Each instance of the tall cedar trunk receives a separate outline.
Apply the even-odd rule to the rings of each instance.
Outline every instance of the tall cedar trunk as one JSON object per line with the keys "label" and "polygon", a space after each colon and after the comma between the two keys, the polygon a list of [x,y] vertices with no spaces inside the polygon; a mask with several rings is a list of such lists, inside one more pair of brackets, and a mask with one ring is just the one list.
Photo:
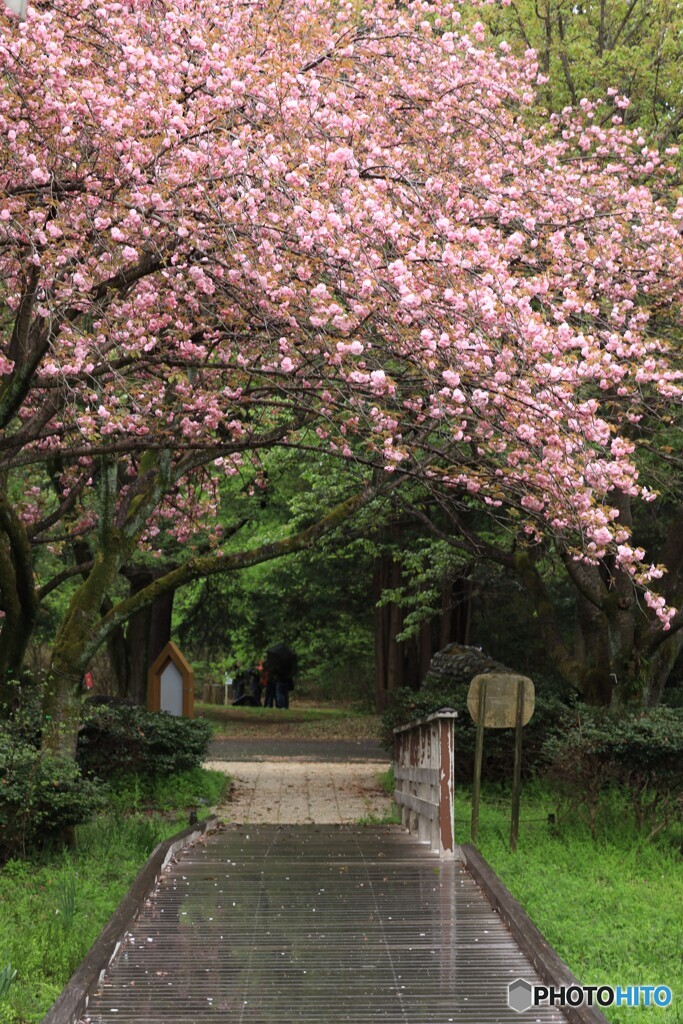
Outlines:
{"label": "tall cedar trunk", "polygon": [[[401,609],[392,603],[375,609],[375,657],[376,707],[381,713],[387,705],[394,690],[402,686],[411,686],[417,690],[427,673],[433,654],[451,642],[468,643],[471,614],[471,597],[468,581],[461,579],[453,580],[445,579],[442,586],[442,606],[440,614],[423,622],[417,636],[407,641],[399,642],[396,638],[402,628],[403,620]],[[374,600],[378,601],[384,589],[400,587],[401,583],[401,565],[386,554],[375,559],[373,588]]]}
{"label": "tall cedar trunk", "polygon": [[419,667],[420,683],[424,679],[428,671],[433,653],[432,628],[432,621],[426,620],[421,624],[419,638],[419,654],[420,656]]}
{"label": "tall cedar trunk", "polygon": [[443,649],[449,642],[452,635],[453,617],[453,582],[449,579],[445,579],[442,585],[442,603],[441,614],[439,624],[439,638],[438,645],[439,649]]}
{"label": "tall cedar trunk", "polygon": [[[148,648],[148,666],[153,663],[171,638],[173,610],[175,591],[171,590],[158,598],[151,607],[151,618]],[[146,672],[144,683],[146,689]]]}
{"label": "tall cedar trunk", "polygon": [[[170,639],[174,598],[174,590],[157,599],[153,604],[132,615],[125,628],[118,626],[107,640],[109,660],[115,679],[115,696],[127,698],[137,704],[144,706],[147,700],[147,683],[149,667]],[[158,573],[148,569],[136,571],[130,578],[130,595],[135,594],[158,578]]]}
{"label": "tall cedar trunk", "polygon": [[[126,631],[126,650],[127,672],[125,695],[139,705],[145,705],[147,697],[147,672],[152,659],[150,657],[150,634],[152,622],[152,606],[147,606],[136,613],[128,620]],[[130,594],[134,595],[154,581],[155,573],[150,569],[141,569],[130,577]]]}
{"label": "tall cedar trunk", "polygon": [[[388,653],[387,666],[386,689],[389,694],[403,686],[404,680],[404,654],[402,645],[398,643],[396,638],[403,628],[403,613],[401,608],[392,602],[389,607]],[[391,589],[398,589],[401,584],[401,567],[397,561],[392,560],[389,575],[389,585]]]}
{"label": "tall cedar trunk", "polygon": [[117,627],[107,639],[106,646],[109,666],[113,675],[113,679],[107,690],[115,696],[121,698],[126,696],[128,684],[128,669],[125,630],[121,627]]}
{"label": "tall cedar trunk", "polygon": [[175,591],[170,591],[160,597],[150,606],[133,616],[129,622],[127,632],[127,646],[129,673],[127,691],[127,696],[137,704],[146,705],[148,676],[149,668],[171,638],[172,617]]}
{"label": "tall cedar trunk", "polygon": [[147,697],[147,674],[150,662],[149,651],[149,643],[152,613],[151,607],[146,607],[141,610],[131,617],[127,624],[126,635],[127,675],[125,696],[137,704],[145,705]]}
{"label": "tall cedar trunk", "polygon": [[373,596],[375,603],[375,702],[378,713],[384,712],[387,701],[387,693],[388,627],[389,610],[387,606],[376,606],[388,582],[386,573],[387,563],[386,555],[375,559],[373,587]]}

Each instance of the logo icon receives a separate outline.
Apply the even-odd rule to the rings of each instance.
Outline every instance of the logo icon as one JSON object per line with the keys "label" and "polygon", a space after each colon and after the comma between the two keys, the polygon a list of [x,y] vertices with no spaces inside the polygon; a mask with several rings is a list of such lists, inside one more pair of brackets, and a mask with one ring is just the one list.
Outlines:
{"label": "logo icon", "polygon": [[528,981],[518,978],[508,985],[508,1004],[510,1008],[519,1013],[523,1012],[530,1008],[533,1004],[533,991],[532,986]]}

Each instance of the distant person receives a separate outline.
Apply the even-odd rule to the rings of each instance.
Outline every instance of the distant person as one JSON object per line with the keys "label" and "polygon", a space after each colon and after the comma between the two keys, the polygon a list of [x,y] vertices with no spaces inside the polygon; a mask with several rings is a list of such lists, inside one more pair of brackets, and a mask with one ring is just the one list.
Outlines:
{"label": "distant person", "polygon": [[294,676],[297,665],[297,655],[285,644],[281,642],[268,650],[265,663],[265,670],[267,674],[269,685],[273,686],[276,708],[289,708],[289,693],[294,687]]}
{"label": "distant person", "polygon": [[233,684],[233,706],[261,706],[261,685],[259,673],[255,666],[251,667],[238,673]]}
{"label": "distant person", "polygon": [[275,681],[274,677],[270,677],[265,664],[261,662],[260,666],[261,670],[261,684],[264,690],[264,707],[271,708],[274,706],[275,698]]}
{"label": "distant person", "polygon": [[252,665],[248,671],[249,683],[252,699],[253,697],[254,706],[261,706],[262,689],[260,672],[256,666]]}
{"label": "distant person", "polygon": [[245,693],[246,673],[241,670],[239,663],[237,663],[233,680],[232,693],[232,703],[235,704],[241,702]]}

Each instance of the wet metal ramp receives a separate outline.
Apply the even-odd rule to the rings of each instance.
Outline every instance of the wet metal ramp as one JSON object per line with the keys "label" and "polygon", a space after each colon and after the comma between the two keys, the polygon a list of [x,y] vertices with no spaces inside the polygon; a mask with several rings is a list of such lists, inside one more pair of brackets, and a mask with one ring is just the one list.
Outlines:
{"label": "wet metal ramp", "polygon": [[[379,1021],[389,1024],[511,1024],[521,1018],[507,1007],[507,985],[518,976],[539,984],[538,978],[463,866],[439,861],[426,846],[399,830],[348,826],[230,826],[184,851],[156,888],[132,933],[128,934],[101,987],[91,1001],[86,1019],[92,1022],[167,1024],[291,1024],[305,1022],[364,1024]],[[528,1016],[534,1024],[564,1021],[559,1011],[541,1007]]]}

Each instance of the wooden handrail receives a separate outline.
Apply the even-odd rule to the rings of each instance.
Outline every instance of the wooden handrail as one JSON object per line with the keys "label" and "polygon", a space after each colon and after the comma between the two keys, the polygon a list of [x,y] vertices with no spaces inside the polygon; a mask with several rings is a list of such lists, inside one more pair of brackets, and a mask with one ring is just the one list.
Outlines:
{"label": "wooden handrail", "polygon": [[395,783],[394,800],[401,809],[402,824],[409,832],[416,833],[421,841],[429,842],[432,849],[445,859],[452,859],[459,855],[454,838],[453,784],[454,722],[458,713],[450,708],[444,708],[418,721],[394,729],[395,751]]}

